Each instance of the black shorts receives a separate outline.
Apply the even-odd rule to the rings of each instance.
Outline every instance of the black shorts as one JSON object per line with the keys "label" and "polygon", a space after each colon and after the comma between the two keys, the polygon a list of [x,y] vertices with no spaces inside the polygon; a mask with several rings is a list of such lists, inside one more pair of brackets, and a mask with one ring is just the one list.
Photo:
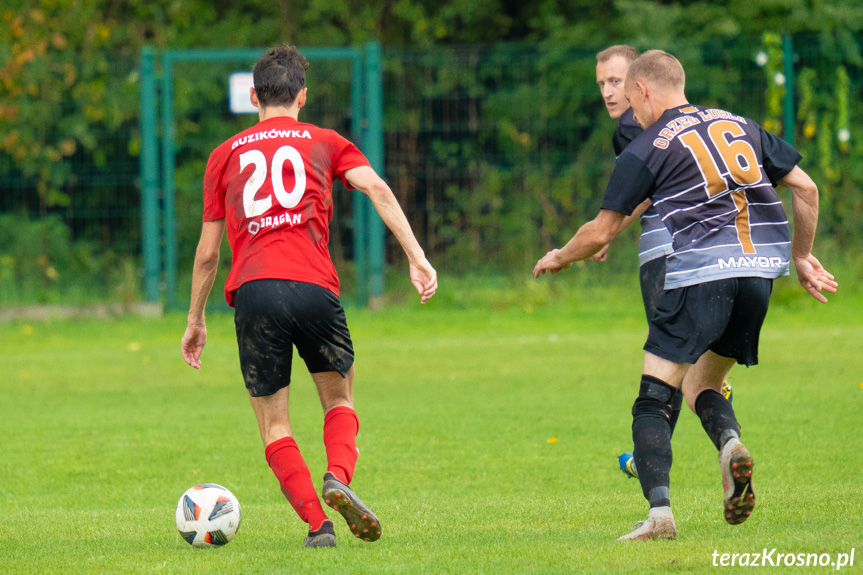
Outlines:
{"label": "black shorts", "polygon": [[290,384],[293,350],[295,344],[310,373],[334,371],[345,377],[354,363],[354,354],[344,312],[338,297],[330,291],[318,285],[288,280],[262,279],[245,283],[235,293],[235,323],[242,374],[250,396],[257,397],[271,395]]}
{"label": "black shorts", "polygon": [[649,323],[656,313],[657,303],[661,294],[664,290],[666,267],[666,256],[661,256],[647,262],[640,266],[639,273],[641,290],[646,316]]}
{"label": "black shorts", "polygon": [[762,278],[749,277],[724,279],[671,290],[664,290],[660,296],[655,317],[650,321],[649,335],[643,350],[676,363],[695,363],[704,352],[709,350],[721,356],[736,359],[739,364],[750,366],[758,363],[758,343],[760,330],[767,312],[773,280]]}

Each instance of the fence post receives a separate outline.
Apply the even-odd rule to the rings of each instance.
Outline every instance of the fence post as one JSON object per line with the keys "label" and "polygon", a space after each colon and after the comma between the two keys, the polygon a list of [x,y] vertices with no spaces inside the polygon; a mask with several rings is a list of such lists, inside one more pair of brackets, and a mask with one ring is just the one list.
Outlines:
{"label": "fence post", "polygon": [[787,34],[783,36],[782,48],[783,50],[783,61],[785,81],[785,87],[783,133],[784,138],[786,142],[793,146],[795,145],[795,108],[794,93],[795,89],[794,82],[794,52],[792,36]]}
{"label": "fence post", "polygon": [[158,172],[157,105],[155,67],[155,50],[149,46],[144,46],[141,51],[139,76],[140,80],[140,113],[139,118],[141,145],[140,156],[142,241],[142,255],[144,271],[144,286],[146,301],[155,303],[159,297],[159,280],[160,268],[159,245]]}
{"label": "fence post", "polygon": [[[365,83],[367,102],[367,126],[364,151],[370,162],[372,167],[379,175],[384,176],[383,108],[382,52],[380,43],[371,40],[366,47],[366,79]],[[373,208],[369,205],[367,219],[368,231],[370,285],[370,296],[374,298],[382,296],[384,292],[385,252],[385,239],[383,223]]]}
{"label": "fence post", "polygon": [[[369,289],[367,246],[367,215],[369,201],[362,192],[353,189],[353,254],[355,273],[355,289],[354,298],[357,305],[364,306],[368,305]],[[351,62],[351,96],[352,130],[354,142],[363,147],[365,138],[365,113],[364,98],[365,90],[364,81],[365,77],[363,52],[357,49],[353,55]]]}
{"label": "fence post", "polygon": [[174,176],[175,162],[173,91],[173,58],[171,53],[166,51],[162,58],[162,165],[164,217],[164,259],[166,282],[166,308],[175,310],[177,306],[177,255]]}

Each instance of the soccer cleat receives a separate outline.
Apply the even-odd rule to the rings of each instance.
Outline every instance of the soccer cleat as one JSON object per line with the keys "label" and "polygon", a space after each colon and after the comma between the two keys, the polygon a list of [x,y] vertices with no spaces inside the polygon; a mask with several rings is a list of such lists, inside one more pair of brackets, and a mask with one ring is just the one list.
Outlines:
{"label": "soccer cleat", "polygon": [[629,478],[638,478],[637,470],[635,465],[634,458],[632,453],[623,453],[618,458],[619,469]]}
{"label": "soccer cleat", "polygon": [[752,483],[753,461],[751,455],[743,444],[736,438],[730,438],[720,450],[719,457],[724,490],[723,511],[726,521],[733,526],[742,523],[750,516],[755,506],[755,497]]}
{"label": "soccer cleat", "polygon": [[324,482],[322,493],[325,503],[340,513],[346,521],[351,531],[356,537],[368,542],[373,542],[380,538],[382,529],[379,520],[374,514],[356,495],[347,485],[337,479],[331,472],[327,472],[324,477]]}
{"label": "soccer cleat", "polygon": [[648,519],[634,524],[635,528],[632,532],[617,539],[619,541],[647,540],[654,539],[676,539],[676,528],[671,508],[667,506],[650,508]]}
{"label": "soccer cleat", "polygon": [[721,390],[721,395],[728,401],[733,404],[733,395],[732,386],[726,378],[722,383]]}
{"label": "soccer cleat", "polygon": [[333,524],[331,521],[324,521],[319,529],[315,531],[310,531],[303,542],[303,547],[311,548],[332,547],[336,547],[336,539]]}

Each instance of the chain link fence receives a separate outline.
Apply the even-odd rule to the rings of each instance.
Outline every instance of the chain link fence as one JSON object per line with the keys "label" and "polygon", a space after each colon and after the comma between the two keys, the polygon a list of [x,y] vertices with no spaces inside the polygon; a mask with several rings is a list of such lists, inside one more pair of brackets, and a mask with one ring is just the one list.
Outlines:
{"label": "chain link fence", "polygon": [[[614,124],[606,115],[595,81],[595,50],[542,44],[429,48],[390,48],[383,51],[385,174],[430,258],[443,273],[505,273],[530,267],[547,248],[563,243],[581,223],[595,214],[614,161],[610,138]],[[12,154],[0,153],[0,305],[142,300],[139,128],[134,118],[87,137],[93,139],[57,159],[59,168],[44,174],[20,165]],[[813,175],[823,191],[821,237],[842,249],[863,244],[857,219],[863,211],[863,136],[856,127],[863,125],[863,37],[830,43],[822,37],[799,36],[788,39],[766,34],[731,42],[669,47],[685,65],[689,101],[725,108],[752,118],[794,143],[805,157],[802,166]],[[178,64],[176,95],[177,172],[178,301],[188,301],[189,272],[200,227],[200,187],[207,155],[220,142],[255,120],[250,116],[236,117],[227,112],[227,76],[252,65]],[[344,63],[313,62],[309,72],[310,102],[300,119],[351,135],[350,72]],[[342,188],[335,191],[335,221],[330,249],[350,294],[355,252],[351,194]],[[137,62],[116,61],[105,72],[135,86]],[[393,238],[387,237],[386,261],[401,266],[402,252]],[[65,106],[63,122],[89,111],[71,99]],[[631,271],[637,264],[634,255],[618,265]],[[792,87],[794,99],[787,99],[786,88]]]}

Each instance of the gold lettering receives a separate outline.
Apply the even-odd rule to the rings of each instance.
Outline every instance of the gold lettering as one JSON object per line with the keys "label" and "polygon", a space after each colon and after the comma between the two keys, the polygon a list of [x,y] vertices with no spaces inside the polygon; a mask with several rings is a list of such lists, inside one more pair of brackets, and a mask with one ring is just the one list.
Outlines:
{"label": "gold lettering", "polygon": [[682,116],[679,120],[684,126],[689,127],[697,125],[701,123],[696,116]]}
{"label": "gold lettering", "polygon": [[751,239],[748,204],[747,199],[745,194],[745,190],[741,189],[732,193],[735,205],[739,211],[736,217],[736,226],[738,234],[738,238],[743,248],[743,252],[749,254],[757,252]]}

